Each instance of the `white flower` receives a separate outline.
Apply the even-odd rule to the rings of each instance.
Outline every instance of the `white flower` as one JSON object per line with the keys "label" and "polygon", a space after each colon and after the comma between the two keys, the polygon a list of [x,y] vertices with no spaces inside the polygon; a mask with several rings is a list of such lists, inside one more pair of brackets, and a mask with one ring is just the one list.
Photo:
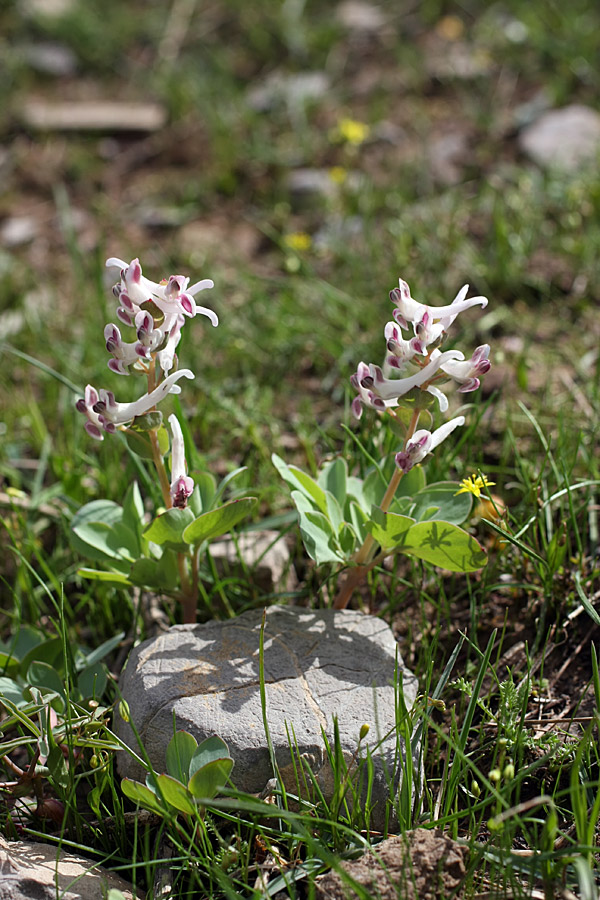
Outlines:
{"label": "white flower", "polygon": [[[139,359],[150,359],[155,352],[160,367],[165,374],[173,368],[175,351],[180,338],[181,329],[186,317],[191,318],[199,314],[207,316],[215,327],[219,320],[213,310],[197,305],[193,296],[201,291],[215,286],[211,279],[205,279],[189,286],[189,278],[179,275],[173,275],[163,283],[155,283],[143,276],[139,260],[135,259],[129,264],[118,258],[109,258],[106,262],[107,267],[115,266],[121,268],[121,281],[112,289],[119,302],[117,316],[121,322],[137,329],[137,342],[132,344],[123,343],[118,327],[108,324],[104,332],[108,350],[113,354],[113,360],[109,361],[109,369],[122,374],[129,374],[128,367]],[[144,303],[153,303],[155,319],[149,309],[141,309]]]}
{"label": "white flower", "polygon": [[[439,354],[425,366],[409,377],[394,379],[385,378],[380,367],[372,364],[368,366],[363,362],[359,363],[357,371],[351,378],[351,383],[358,392],[359,396],[353,401],[352,408],[355,417],[360,417],[362,405],[381,410],[391,406],[396,406],[400,397],[417,387],[421,387],[434,377],[444,363],[453,360],[461,360],[465,358],[461,351],[450,350]],[[447,405],[447,400],[444,394],[432,385],[424,389],[433,394],[439,401],[443,412]]]}
{"label": "white flower", "polygon": [[425,316],[425,329],[430,329],[433,338],[434,334],[438,337],[451,326],[458,314],[476,305],[483,307],[487,306],[488,300],[483,295],[467,299],[468,285],[463,286],[451,304],[441,307],[427,306],[416,301],[411,297],[409,285],[400,278],[398,288],[393,289],[390,293],[391,300],[396,304],[397,308],[393,313],[395,319],[402,328],[407,328],[411,323],[415,329],[415,334],[419,337],[417,328],[420,324],[423,328],[423,321]]}
{"label": "white flower", "polygon": [[168,419],[172,432],[171,459],[171,479],[170,490],[173,506],[177,508],[185,508],[194,488],[194,480],[186,474],[185,448],[181,426],[176,416],[172,414]]}
{"label": "white flower", "polygon": [[148,412],[170,393],[179,393],[181,388],[175,383],[183,377],[190,379],[195,377],[192,371],[188,369],[182,369],[170,375],[156,388],[150,393],[146,393],[136,401],[128,403],[121,403],[116,401],[113,392],[102,389],[98,391],[91,385],[86,386],[84,398],[79,399],[76,403],[77,410],[86,415],[88,420],[85,426],[86,430],[90,436],[98,440],[103,440],[103,432],[114,433],[117,427],[129,423],[135,418]]}
{"label": "white flower", "polygon": [[151,301],[158,307],[165,316],[180,314],[190,317],[200,314],[207,316],[215,327],[219,320],[213,310],[196,305],[194,295],[200,291],[214,287],[214,282],[210,279],[204,279],[188,287],[190,278],[179,275],[172,275],[165,284],[155,283],[143,276],[141,266],[137,257],[129,264],[118,258],[111,257],[106,262],[106,267],[117,267],[121,269],[121,283],[115,286],[115,294],[120,301],[126,316],[138,312],[143,303]]}
{"label": "white flower", "polygon": [[453,360],[443,364],[441,369],[462,385],[457,390],[464,393],[476,390],[480,385],[480,376],[488,372],[491,367],[491,364],[489,359],[490,345],[485,344],[476,348],[470,360],[460,361]]}
{"label": "white flower", "polygon": [[424,429],[416,431],[403,450],[397,453],[395,457],[396,465],[405,473],[407,472],[424,459],[427,454],[433,451],[455,428],[464,424],[465,416],[458,416],[445,423],[432,433]]}

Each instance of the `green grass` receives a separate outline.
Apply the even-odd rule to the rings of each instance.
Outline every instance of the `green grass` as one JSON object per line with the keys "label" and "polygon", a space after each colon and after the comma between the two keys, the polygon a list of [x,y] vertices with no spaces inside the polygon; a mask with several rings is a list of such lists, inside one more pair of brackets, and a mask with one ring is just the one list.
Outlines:
{"label": "green grass", "polygon": [[[518,151],[515,131],[542,89],[548,105],[597,104],[598,72],[594,63],[600,12],[590,1],[491,4],[424,2],[407,11],[384,8],[391,24],[381,36],[353,38],[334,16],[334,3],[222,2],[195,8],[174,57],[164,40],[177,4],[74,3],[65,20],[27,16],[15,1],[0,11],[1,47],[8,51],[0,83],[3,194],[0,216],[32,215],[40,227],[34,242],[0,248],[0,386],[3,398],[0,451],[2,641],[10,649],[18,635],[36,645],[55,637],[58,656],[47,660],[65,684],[63,742],[71,765],[54,762],[15,808],[25,832],[81,851],[150,888],[164,857],[177,869],[173,896],[258,897],[268,891],[257,879],[260,859],[274,860],[270,890],[311,897],[313,875],[355,855],[370,840],[358,804],[345,805],[346,771],[331,745],[339,799],[333,805],[315,792],[297,808],[279,791],[277,817],[265,818],[264,803],[230,790],[202,815],[137,822],[115,775],[111,713],[118,700],[112,679],[98,698],[76,693],[83,656],[122,631],[124,643],[106,658],[116,675],[130,644],[146,636],[140,595],[82,579],[68,538],[70,518],[81,505],[102,496],[119,502],[135,477],[148,503],[161,500],[148,466],[126,453],[119,439],[93,444],[82,429],[73,400],[88,382],[131,400],[140,385],[108,372],[102,330],[115,314],[103,267],[105,256],[139,257],[152,278],[172,270],[215,279],[209,301],[222,321],[218,330],[195,321],[186,328],[179,355],[198,375],[179,397],[198,451],[198,464],[220,476],[247,465],[244,484],[260,499],[254,526],[267,519],[289,530],[291,501],[270,460],[272,451],[310,471],[340,453],[356,475],[367,465],[351,434],[376,458],[394,451],[394,437],[370,415],[351,423],[349,378],[359,360],[379,361],[382,329],[392,310],[387,295],[401,274],[420,301],[449,302],[464,281],[491,300],[483,316],[463,316],[465,346],[490,342],[494,367],[482,396],[468,396],[468,425],[427,462],[428,481],[465,477],[481,468],[508,509],[495,530],[481,519],[471,527],[490,552],[488,567],[472,576],[449,575],[411,561],[374,570],[356,602],[371,606],[397,629],[404,657],[419,678],[421,697],[413,711],[398,710],[403,739],[424,737],[423,770],[404,773],[416,782],[416,794],[390,798],[403,829],[440,827],[470,847],[466,893],[493,889],[525,898],[541,888],[549,898],[564,884],[584,898],[597,892],[598,722],[600,687],[595,662],[598,523],[599,295],[600,179],[592,164],[571,176],[539,170]],[[21,123],[21,104],[31,95],[49,101],[88,98],[159,101],[169,113],[169,127],[154,136],[37,133]],[[470,80],[431,77],[428,46],[444,15],[460,18],[467,50],[489,60],[484,72]],[[208,558],[202,562],[203,617],[235,613],[279,599],[262,595],[247,573],[219,576]],[[323,70],[332,84],[324,95],[299,103],[276,102],[267,114],[250,108],[246,90],[273,72],[284,74]],[[23,769],[32,761],[39,736],[52,743],[39,697],[25,707],[5,708],[0,750]],[[336,586],[332,569],[314,570],[293,527],[289,533],[300,584],[293,599],[325,606]],[[427,153],[450,123],[468,136],[458,182],[446,185],[433,176]],[[41,40],[59,40],[77,55],[77,73],[56,80],[27,65],[23,47]],[[298,198],[288,187],[289,174],[299,167],[347,170],[348,178],[325,193]],[[335,128],[345,116],[368,124],[371,135],[357,147],[337,140]],[[65,806],[61,824],[35,814],[39,786]],[[306,249],[290,249],[286,234],[310,234]],[[15,834],[4,793],[4,831]],[[147,209],[163,214],[165,224],[148,224]],[[3,676],[14,681],[15,667],[3,656]],[[298,788],[311,779],[298,761]],[[3,780],[16,778],[5,760]]]}

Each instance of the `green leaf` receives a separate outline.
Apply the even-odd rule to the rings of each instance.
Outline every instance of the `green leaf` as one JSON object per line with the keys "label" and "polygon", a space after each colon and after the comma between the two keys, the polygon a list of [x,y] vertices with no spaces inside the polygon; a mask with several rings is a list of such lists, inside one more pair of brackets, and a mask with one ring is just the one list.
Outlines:
{"label": "green leaf", "polygon": [[369,517],[359,503],[355,501],[350,501],[348,508],[348,517],[359,540],[362,544],[368,533],[367,522],[369,521]]}
{"label": "green leaf", "polygon": [[[152,445],[149,438],[145,432],[129,428],[123,432],[129,448],[135,453],[142,458],[152,460],[154,459]],[[163,457],[168,453],[170,441],[168,431],[163,424],[157,430],[157,434],[160,452]]]}
{"label": "green leaf", "polygon": [[189,790],[197,800],[211,799],[218,793],[225,784],[233,767],[233,760],[228,758],[214,760],[198,769],[190,779],[188,785]]}
{"label": "green leaf", "polygon": [[131,586],[133,583],[126,575],[118,572],[98,570],[86,567],[82,567],[77,570],[77,574],[81,577],[106,583],[121,586]]}
{"label": "green leaf", "polygon": [[166,816],[166,810],[154,793],[146,786],[139,782],[124,778],[121,782],[121,789],[126,796],[135,803],[161,816]]}
{"label": "green leaf", "polygon": [[19,660],[13,655],[6,652],[0,652],[0,670],[9,677],[18,673],[19,667]]}
{"label": "green leaf", "polygon": [[344,520],[341,508],[337,500],[333,494],[328,491],[325,494],[327,506],[327,517],[331,523],[334,534],[338,534]]}
{"label": "green leaf", "polygon": [[66,760],[61,748],[53,742],[47,757],[46,764],[50,772],[53,782],[65,790],[69,787],[69,774]]}
{"label": "green leaf", "polygon": [[166,765],[168,774],[175,778],[186,786],[190,776],[190,763],[198,747],[196,739],[188,732],[182,730],[175,733],[173,737],[168,744],[166,752]]}
{"label": "green leaf", "polygon": [[79,673],[77,681],[77,687],[84,699],[100,699],[106,688],[107,682],[107,675],[106,666],[98,660],[88,665]]}
{"label": "green leaf", "polygon": [[345,559],[350,559],[357,548],[357,534],[352,526],[347,523],[343,523],[338,532],[338,542]]}
{"label": "green leaf", "polygon": [[471,572],[481,568],[487,563],[487,555],[477,541],[464,530],[453,524],[441,521],[415,523],[409,531],[405,542],[401,548],[404,553],[421,559],[441,568],[456,572]]}
{"label": "green leaf", "polygon": [[136,556],[140,554],[140,539],[142,532],[145,512],[143,502],[137,481],[134,481],[129,487],[125,495],[123,503],[123,516],[122,520],[123,524],[133,532],[137,539],[137,545]]}
{"label": "green leaf", "polygon": [[212,500],[212,506],[220,502],[224,495],[226,490],[232,482],[248,469],[244,466],[236,469],[226,475],[221,481]]}
{"label": "green leaf", "polygon": [[210,540],[227,533],[239,522],[250,514],[253,510],[257,501],[256,497],[248,497],[230,501],[222,506],[198,517],[183,531],[183,538],[187,543],[198,544]]}
{"label": "green leaf", "polygon": [[[164,591],[172,591],[177,588],[179,577],[175,552],[165,546],[162,557],[158,560],[143,558],[136,561],[132,566],[130,572],[130,578],[132,583],[139,586],[153,588],[159,588]],[[189,545],[184,545],[187,550]]]}
{"label": "green leaf", "polygon": [[377,506],[373,506],[371,512],[371,519],[365,524],[375,540],[383,549],[403,549],[407,534],[414,523],[414,519],[392,513],[385,513]]}
{"label": "green leaf", "polygon": [[119,645],[125,636],[125,632],[121,631],[101,644],[97,648],[86,654],[85,658],[87,667],[103,659],[113,650]]}
{"label": "green leaf", "polygon": [[192,510],[195,516],[207,512],[211,509],[216,493],[216,480],[212,474],[205,471],[193,473],[195,488],[189,502],[189,506]]}
{"label": "green leaf", "polygon": [[157,777],[157,782],[164,801],[174,808],[185,814],[194,815],[197,809],[192,797],[186,786],[174,778],[169,775],[162,774]]}
{"label": "green leaf", "polygon": [[191,509],[172,508],[155,518],[144,530],[144,537],[149,540],[159,545],[168,545],[176,549],[187,550],[186,542],[183,536],[185,530],[194,519],[194,515]]}
{"label": "green leaf", "polygon": [[138,535],[122,522],[117,522],[112,527],[107,537],[107,545],[110,550],[117,559],[123,559],[132,562],[139,556],[140,550],[140,543]]}
{"label": "green leaf", "polygon": [[43,690],[50,691],[65,699],[65,693],[63,680],[52,666],[45,662],[39,661],[32,661],[25,676],[28,683]]}
{"label": "green leaf", "polygon": [[[108,544],[108,536],[112,527],[122,521],[123,510],[118,504],[107,500],[97,500],[84,505],[73,517],[69,536],[71,545],[76,551],[96,562],[103,562],[118,569],[126,574],[126,569],[120,568],[127,563],[121,559],[120,555],[112,550]],[[119,564],[113,563],[116,558]]]}
{"label": "green leaf", "polygon": [[343,562],[344,558],[337,546],[337,540],[330,522],[326,516],[319,512],[315,512],[309,499],[299,491],[292,491],[292,498],[299,512],[299,525],[305,548],[310,557],[318,564],[329,562]]}
{"label": "green leaf", "polygon": [[347,501],[351,496],[358,504],[358,505],[366,510],[370,509],[370,504],[367,505],[363,493],[363,481],[361,478],[354,476],[348,476],[346,485],[347,495]]}
{"label": "green leaf", "polygon": [[0,679],[0,706],[3,697],[17,705],[23,704],[24,700],[22,689],[12,678],[1,676]]}
{"label": "green leaf", "polygon": [[207,738],[197,745],[190,762],[189,769],[189,777],[193,776],[198,769],[205,765],[218,759],[229,758],[229,750],[227,744],[218,735],[214,735]]}
{"label": "green leaf", "polygon": [[410,512],[417,522],[433,520],[448,522],[457,525],[464,523],[470,515],[473,497],[469,492],[456,495],[459,485],[454,482],[440,482],[428,486],[413,495],[414,505]]}
{"label": "green leaf", "polygon": [[318,477],[317,482],[320,487],[327,492],[328,491],[334,496],[340,506],[343,507],[345,503],[347,492],[347,464],[343,458],[339,457],[330,462],[323,468]]}
{"label": "green leaf", "polygon": [[20,673],[24,678],[32,662],[44,662],[54,669],[59,670],[62,676],[64,669],[63,644],[61,638],[52,638],[33,647],[26,653],[21,661],[20,669]]}
{"label": "green leaf", "polygon": [[292,488],[301,492],[307,499],[311,501],[313,507],[327,516],[327,506],[325,493],[321,487],[306,473],[294,466],[289,466],[276,454],[272,454],[272,460],[275,466],[282,477]]}

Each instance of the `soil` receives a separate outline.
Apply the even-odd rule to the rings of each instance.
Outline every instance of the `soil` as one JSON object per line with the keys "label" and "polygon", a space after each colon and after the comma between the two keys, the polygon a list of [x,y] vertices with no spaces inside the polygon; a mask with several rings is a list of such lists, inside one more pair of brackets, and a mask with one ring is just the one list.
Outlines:
{"label": "soil", "polygon": [[[376,850],[368,852],[358,860],[343,863],[343,868],[354,881],[368,889],[372,896],[385,900],[396,900],[400,896],[409,900],[435,900],[462,896],[460,890],[466,874],[466,848],[437,831],[417,829],[400,836],[394,836],[377,845]],[[339,873],[331,871],[316,880],[316,900],[346,900],[359,895]]]}

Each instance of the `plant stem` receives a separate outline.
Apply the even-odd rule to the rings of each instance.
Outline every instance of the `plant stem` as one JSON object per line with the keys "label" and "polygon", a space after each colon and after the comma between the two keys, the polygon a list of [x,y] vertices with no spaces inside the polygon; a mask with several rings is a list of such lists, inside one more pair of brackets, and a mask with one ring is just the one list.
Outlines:
{"label": "plant stem", "polygon": [[[369,564],[373,556],[377,543],[369,533],[354,557],[355,566],[348,571],[345,579],[333,603],[333,609],[342,609],[346,608],[354,590],[366,576],[370,568]],[[404,473],[401,469],[396,468],[391,478],[380,506],[382,512],[387,512],[392,502],[401,479]],[[421,410],[415,408],[408,426],[404,443],[404,449],[416,431]]]}

